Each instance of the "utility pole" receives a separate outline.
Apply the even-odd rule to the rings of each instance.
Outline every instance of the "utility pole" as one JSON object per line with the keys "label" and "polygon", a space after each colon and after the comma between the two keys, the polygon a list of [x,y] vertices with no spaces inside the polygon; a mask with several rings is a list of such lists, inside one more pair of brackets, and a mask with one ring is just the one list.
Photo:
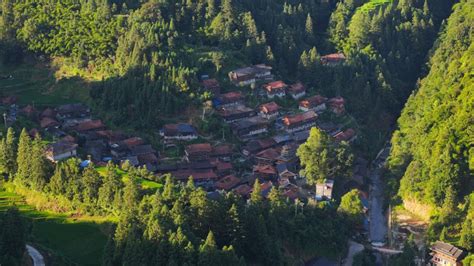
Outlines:
{"label": "utility pole", "polygon": [[7,129],[7,114],[5,113],[3,113],[4,122],[5,130]]}

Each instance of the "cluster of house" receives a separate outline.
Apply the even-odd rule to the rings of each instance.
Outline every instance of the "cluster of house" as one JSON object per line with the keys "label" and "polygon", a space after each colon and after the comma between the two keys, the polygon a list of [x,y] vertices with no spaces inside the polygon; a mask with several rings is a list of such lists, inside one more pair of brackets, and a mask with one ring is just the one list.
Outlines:
{"label": "cluster of house", "polygon": [[[121,132],[108,129],[104,123],[99,119],[95,119],[91,116],[91,112],[90,108],[83,104],[66,104],[53,108],[46,108],[40,111],[33,106],[29,105],[21,109],[20,112],[33,121],[36,121],[43,132],[51,136],[54,141],[49,144],[45,152],[46,158],[53,162],[57,162],[68,158],[77,156],[79,148],[85,154],[89,155],[89,159],[99,164],[104,163],[111,160],[117,163],[121,163],[126,161],[135,166],[146,166],[149,170],[153,171],[156,167],[158,160],[158,154],[151,145],[146,143],[142,138],[135,136],[130,136]],[[29,133],[33,136],[39,133],[40,129],[32,128]]]}
{"label": "cluster of house", "polygon": [[[216,164],[209,160],[213,150],[210,144],[197,144],[201,153],[210,154],[205,156],[207,168],[200,171],[195,166],[192,173],[194,178],[210,184],[217,189],[232,190],[246,197],[252,191],[251,182],[256,179],[260,180],[264,194],[273,186],[278,186],[289,198],[294,199],[300,196],[298,184],[300,166],[296,153],[297,148],[309,137],[311,127],[318,127],[334,137],[335,141],[353,141],[356,137],[356,131],[350,128],[343,130],[340,126],[330,122],[326,123],[319,121],[318,117],[322,112],[329,111],[341,116],[345,111],[345,100],[341,97],[327,98],[320,95],[306,97],[306,87],[300,82],[288,85],[282,81],[274,81],[270,66],[256,65],[231,71],[228,76],[234,84],[240,86],[251,85],[255,88],[257,82],[264,83],[260,88],[268,99],[290,96],[296,100],[300,100],[298,108],[301,112],[297,113],[284,113],[281,107],[273,101],[262,104],[255,109],[248,106],[243,93],[239,91],[233,91],[222,94],[219,82],[215,79],[204,79],[201,84],[204,90],[211,91],[215,97],[212,102],[217,114],[221,117],[222,121],[229,124],[234,135],[245,144],[240,149],[241,154],[246,157],[246,161],[253,164],[250,174],[250,178],[241,179],[232,174],[221,176],[215,174],[217,169]],[[318,184],[316,196],[317,200],[331,200],[334,181],[329,180],[324,184]],[[186,166],[177,166],[171,169],[163,169],[163,171],[171,171],[174,176],[181,176],[185,179],[191,173]],[[165,139],[175,138],[175,134],[166,134],[168,127],[176,128],[180,125],[165,125],[161,133]],[[185,132],[177,133],[181,140],[197,139],[197,134],[194,128],[192,137],[184,138]],[[193,164],[202,163],[195,160],[190,160]],[[192,125],[181,125],[188,127],[192,129]],[[185,153],[188,154],[188,146]]]}

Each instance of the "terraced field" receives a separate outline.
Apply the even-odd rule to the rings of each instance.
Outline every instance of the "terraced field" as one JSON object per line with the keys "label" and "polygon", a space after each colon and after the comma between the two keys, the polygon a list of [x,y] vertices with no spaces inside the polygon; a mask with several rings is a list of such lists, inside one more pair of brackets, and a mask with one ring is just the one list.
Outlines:
{"label": "terraced field", "polygon": [[51,212],[39,211],[26,203],[23,197],[14,193],[5,191],[0,186],[0,212],[5,211],[8,207],[15,206],[19,209],[22,216],[31,221],[32,228],[30,241],[43,250],[51,251],[62,259],[54,262],[61,264],[64,262],[82,265],[100,265],[104,247],[107,240],[106,232],[109,225],[107,222],[85,217],[79,218],[73,218],[66,215]]}

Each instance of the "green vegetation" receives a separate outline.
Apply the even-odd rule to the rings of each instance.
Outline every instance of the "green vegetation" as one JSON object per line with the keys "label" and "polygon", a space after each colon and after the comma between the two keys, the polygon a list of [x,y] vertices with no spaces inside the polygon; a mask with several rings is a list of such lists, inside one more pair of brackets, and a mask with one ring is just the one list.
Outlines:
{"label": "green vegetation", "polygon": [[420,83],[419,89],[410,97],[398,121],[399,129],[393,134],[391,154],[389,160],[389,169],[394,179],[401,178],[399,187],[394,185],[392,189],[403,200],[409,200],[433,208],[429,236],[431,240],[437,239],[444,230],[443,237],[448,241],[461,246],[469,251],[473,252],[472,237],[474,233],[472,225],[474,194],[473,164],[474,100],[473,90],[474,52],[473,38],[474,22],[474,8],[471,1],[462,1],[454,6],[454,10],[437,42],[433,55],[430,60],[430,72]]}
{"label": "green vegetation", "polygon": [[73,262],[82,265],[99,265],[107,238],[106,236],[108,225],[106,222],[85,217],[70,217],[66,214],[62,214],[46,211],[38,211],[32,206],[26,203],[23,197],[12,192],[8,192],[0,188],[0,213],[5,211],[13,206],[17,207],[21,216],[26,218],[32,227],[28,240],[60,257],[51,259],[56,260],[65,260],[69,262]]}
{"label": "green vegetation", "polygon": [[393,0],[370,0],[370,1],[366,3],[359,8],[361,12],[368,12],[372,11],[377,8],[383,5],[393,2]]}
{"label": "green vegetation", "polygon": [[297,153],[303,167],[302,176],[305,176],[309,184],[314,184],[321,182],[328,178],[339,178],[349,176],[351,171],[354,157],[350,150],[350,146],[347,142],[335,143],[331,137],[317,128],[312,128],[308,140],[298,148]]}
{"label": "green vegetation", "polygon": [[363,211],[364,211],[362,202],[359,196],[359,191],[356,189],[354,189],[342,196],[340,205],[338,208],[338,212],[343,214],[354,224],[359,224],[359,226],[362,222],[363,216]]}
{"label": "green vegetation", "polygon": [[[26,225],[20,216],[17,209],[13,207],[11,207],[5,210],[1,210],[2,203],[0,200],[0,260],[2,264],[11,265],[23,265],[25,261],[23,261],[25,250],[26,229]],[[1,200],[1,193],[0,198]]]}
{"label": "green vegetation", "polygon": [[13,79],[0,79],[0,95],[13,95],[19,97],[19,104],[34,104],[38,106],[53,106],[66,103],[80,102],[88,102],[89,98],[89,85],[79,78],[65,78],[58,80],[54,75],[54,71],[40,65],[27,65],[0,67],[0,75],[5,76],[11,75]]}
{"label": "green vegetation", "polygon": [[[136,181],[142,188],[147,189],[160,189],[164,186],[163,185],[154,181],[145,179],[140,177],[139,177],[135,179]],[[129,174],[125,171],[121,169],[117,168],[115,170],[117,174],[121,177],[122,182],[127,182],[129,179]],[[106,175],[107,167],[105,166],[99,166],[101,167],[96,167],[97,172],[103,177]]]}

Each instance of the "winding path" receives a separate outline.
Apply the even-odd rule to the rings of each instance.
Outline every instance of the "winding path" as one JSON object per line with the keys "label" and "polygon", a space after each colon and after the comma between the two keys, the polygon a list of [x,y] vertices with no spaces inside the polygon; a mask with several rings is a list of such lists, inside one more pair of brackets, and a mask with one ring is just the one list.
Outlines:
{"label": "winding path", "polygon": [[34,266],[45,266],[44,258],[38,250],[31,246],[27,244],[26,246],[28,254],[32,258]]}

